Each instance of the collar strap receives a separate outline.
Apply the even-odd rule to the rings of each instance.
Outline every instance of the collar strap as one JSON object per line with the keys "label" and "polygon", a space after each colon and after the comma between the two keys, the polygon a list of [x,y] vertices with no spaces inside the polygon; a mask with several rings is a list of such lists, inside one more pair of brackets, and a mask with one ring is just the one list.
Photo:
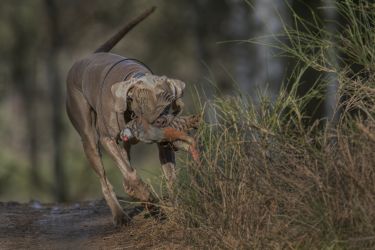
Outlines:
{"label": "collar strap", "polygon": [[135,78],[137,78],[138,79],[146,75],[144,74],[146,73],[141,72],[137,72],[130,77]]}

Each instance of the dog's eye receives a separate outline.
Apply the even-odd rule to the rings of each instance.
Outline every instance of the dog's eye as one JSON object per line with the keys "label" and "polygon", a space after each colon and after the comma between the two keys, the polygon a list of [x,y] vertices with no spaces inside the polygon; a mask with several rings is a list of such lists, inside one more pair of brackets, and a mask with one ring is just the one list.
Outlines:
{"label": "dog's eye", "polygon": [[168,105],[163,111],[161,114],[161,115],[165,115],[170,113],[170,111],[171,105]]}
{"label": "dog's eye", "polygon": [[163,117],[159,117],[158,119],[154,121],[153,125],[157,127],[162,127],[164,126],[166,121]]}
{"label": "dog's eye", "polygon": [[159,120],[161,119],[157,119],[154,123],[155,126],[159,126],[163,123]]}

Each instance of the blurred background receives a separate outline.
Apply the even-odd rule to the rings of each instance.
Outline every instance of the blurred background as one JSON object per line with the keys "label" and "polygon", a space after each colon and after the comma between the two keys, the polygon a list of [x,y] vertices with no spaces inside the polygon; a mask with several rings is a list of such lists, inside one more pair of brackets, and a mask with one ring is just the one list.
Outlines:
{"label": "blurred background", "polygon": [[[0,104],[0,200],[28,201],[33,199],[45,202],[60,201],[73,201],[102,197],[99,181],[85,159],[79,137],[68,120],[65,110],[65,76],[74,61],[92,52],[105,41],[125,23],[153,4],[158,7],[157,11],[123,39],[111,52],[132,58],[136,58],[147,64],[155,74],[181,79],[187,83],[185,102],[189,113],[194,111],[192,97],[197,88],[203,103],[214,96],[234,95],[239,91],[257,101],[257,93],[261,92],[273,99],[294,63],[291,59],[280,57],[277,50],[264,46],[248,43],[248,39],[262,36],[265,42],[283,31],[283,26],[293,25],[293,12],[312,20],[318,18],[325,21],[326,29],[336,29],[337,14],[332,0],[303,1],[299,0],[203,0],[177,1],[149,0],[113,0],[109,1],[89,0],[2,0],[0,4]],[[159,183],[161,172],[155,145],[137,145],[132,152],[133,164],[144,179],[152,183]],[[109,159],[105,158],[106,170],[119,195],[123,196],[120,172]],[[330,116],[329,100],[332,90],[328,90],[326,102],[322,104],[314,104],[316,116]],[[300,90],[302,94],[314,81],[314,73],[311,69],[304,75],[306,86]],[[318,12],[318,17],[311,14],[313,10]]]}

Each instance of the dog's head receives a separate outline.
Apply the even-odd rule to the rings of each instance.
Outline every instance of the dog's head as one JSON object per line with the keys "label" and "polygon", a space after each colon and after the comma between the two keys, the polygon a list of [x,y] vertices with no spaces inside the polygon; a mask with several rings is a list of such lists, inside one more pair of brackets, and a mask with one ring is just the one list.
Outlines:
{"label": "dog's head", "polygon": [[144,118],[149,124],[153,124],[162,114],[170,113],[176,116],[182,112],[183,106],[182,98],[185,85],[185,83],[176,79],[171,79],[164,76],[158,76],[147,74],[145,76],[138,78],[132,78],[128,80],[114,84],[111,89],[115,103],[115,111],[121,113],[127,110],[134,112],[135,116]]}

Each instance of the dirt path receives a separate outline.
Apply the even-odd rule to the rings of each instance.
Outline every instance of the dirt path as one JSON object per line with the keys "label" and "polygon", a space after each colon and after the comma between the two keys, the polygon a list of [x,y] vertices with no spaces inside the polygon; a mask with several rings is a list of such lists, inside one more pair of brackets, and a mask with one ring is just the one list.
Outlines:
{"label": "dirt path", "polygon": [[[146,219],[143,213],[135,207],[130,207],[124,210],[129,214],[133,214],[133,219],[131,224],[118,229],[113,226],[110,212],[104,201],[94,201],[67,205],[57,204],[49,204],[47,205],[34,202],[26,204],[12,203],[0,203],[0,249],[109,249],[170,249],[179,248],[177,245],[163,240],[163,235],[168,237],[169,233],[165,233],[169,230],[160,230],[163,225],[151,218]],[[155,231],[160,232],[155,235]]]}

